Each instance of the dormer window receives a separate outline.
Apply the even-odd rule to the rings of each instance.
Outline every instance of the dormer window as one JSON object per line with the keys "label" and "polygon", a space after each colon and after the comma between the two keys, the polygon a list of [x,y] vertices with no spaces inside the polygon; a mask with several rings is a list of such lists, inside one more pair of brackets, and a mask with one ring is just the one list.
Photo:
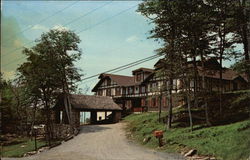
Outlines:
{"label": "dormer window", "polygon": [[140,82],[141,80],[141,74],[136,74],[136,82]]}

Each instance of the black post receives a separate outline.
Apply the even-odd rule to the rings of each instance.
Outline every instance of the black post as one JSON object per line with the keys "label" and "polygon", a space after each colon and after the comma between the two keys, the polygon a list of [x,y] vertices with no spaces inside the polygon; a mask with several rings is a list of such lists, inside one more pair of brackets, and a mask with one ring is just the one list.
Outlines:
{"label": "black post", "polygon": [[162,136],[159,136],[158,139],[159,143],[159,147],[162,147],[163,146],[162,141]]}
{"label": "black post", "polygon": [[35,151],[37,151],[37,129],[34,129],[35,133]]}

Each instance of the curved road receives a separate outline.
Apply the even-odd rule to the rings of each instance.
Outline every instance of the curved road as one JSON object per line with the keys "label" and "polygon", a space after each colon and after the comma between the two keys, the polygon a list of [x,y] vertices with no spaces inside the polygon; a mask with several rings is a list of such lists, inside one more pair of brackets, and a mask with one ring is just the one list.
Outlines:
{"label": "curved road", "polygon": [[116,123],[118,124],[100,125],[87,125],[82,127],[80,133],[73,139],[66,142],[59,146],[33,156],[21,158],[3,158],[3,160],[181,160],[185,159],[179,155],[163,153],[148,149],[142,147],[134,144],[126,139],[125,133],[123,128],[125,124],[123,123]]}

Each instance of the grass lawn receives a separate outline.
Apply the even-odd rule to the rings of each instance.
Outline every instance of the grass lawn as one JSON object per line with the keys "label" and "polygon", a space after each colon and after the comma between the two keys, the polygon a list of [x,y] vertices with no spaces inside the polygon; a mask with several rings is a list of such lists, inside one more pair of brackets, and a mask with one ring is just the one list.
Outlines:
{"label": "grass lawn", "polygon": [[[34,140],[31,140],[27,138],[26,139],[25,137],[24,142],[17,144],[7,146],[3,146],[2,149],[2,157],[22,157],[23,155],[24,154],[28,152],[36,150],[35,149],[35,144]],[[38,140],[37,143],[37,147],[39,148],[46,145],[46,142],[41,140]]]}
{"label": "grass lawn", "polygon": [[[137,115],[133,114],[124,118],[128,123],[127,130],[132,133],[132,138],[141,144],[150,147],[156,148],[158,145],[158,140],[151,134],[155,130],[164,130],[164,141],[166,144],[160,149],[169,152],[177,152],[183,149],[195,149],[199,152],[197,154],[214,156],[219,159],[228,160],[246,160],[250,155],[250,120],[247,120],[226,125],[209,127],[206,127],[199,125],[194,126],[194,131],[191,133],[189,127],[174,127],[169,131],[166,130],[165,124],[158,122],[158,113],[145,113]],[[148,137],[152,137],[147,143],[143,143],[143,139]],[[175,122],[174,126],[178,126]],[[163,114],[166,115],[166,113]]]}

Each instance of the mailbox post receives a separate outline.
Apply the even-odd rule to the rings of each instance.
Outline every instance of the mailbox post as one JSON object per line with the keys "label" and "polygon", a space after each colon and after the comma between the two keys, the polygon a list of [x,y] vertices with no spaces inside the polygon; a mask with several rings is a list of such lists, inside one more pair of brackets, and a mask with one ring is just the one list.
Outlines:
{"label": "mailbox post", "polygon": [[34,131],[35,145],[35,150],[37,153],[37,131],[38,127],[34,126],[33,128],[34,130],[32,131]]}
{"label": "mailbox post", "polygon": [[161,130],[155,130],[157,131],[153,131],[155,132],[153,133],[156,138],[158,138],[159,143],[159,147],[163,146],[162,137],[163,139],[163,131]]}
{"label": "mailbox post", "polygon": [[37,135],[38,129],[41,129],[45,127],[43,125],[37,126],[39,125],[34,125],[33,128],[33,132],[35,140],[35,151],[37,151],[38,150],[37,145]]}

